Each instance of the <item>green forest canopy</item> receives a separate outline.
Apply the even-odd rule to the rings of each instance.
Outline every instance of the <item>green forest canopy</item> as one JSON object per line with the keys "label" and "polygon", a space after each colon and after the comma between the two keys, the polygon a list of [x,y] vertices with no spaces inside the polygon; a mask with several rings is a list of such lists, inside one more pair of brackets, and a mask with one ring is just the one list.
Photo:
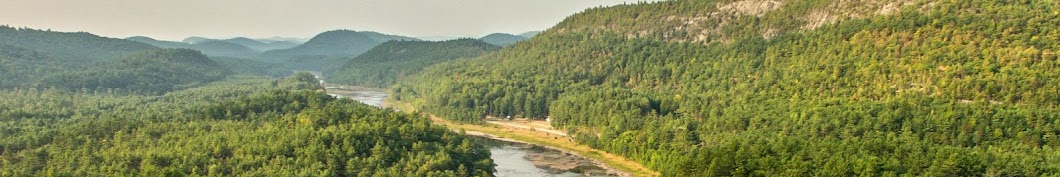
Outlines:
{"label": "green forest canopy", "polygon": [[135,95],[104,92],[74,92],[59,90],[16,89],[0,92],[0,113],[0,162],[0,176],[229,176],[489,176],[495,171],[487,149],[470,141],[466,136],[435,125],[419,115],[380,109],[348,99],[339,99],[314,91],[320,89],[312,75],[303,73],[280,81],[248,76],[235,76],[203,86],[168,93],[158,96]]}
{"label": "green forest canopy", "polygon": [[[580,143],[628,157],[670,176],[883,176],[906,175],[945,176],[1035,176],[1060,174],[1060,137],[1060,87],[1060,62],[1057,57],[1060,17],[1055,3],[1036,1],[1009,3],[986,1],[867,1],[851,3],[827,1],[668,1],[591,9],[573,16],[532,39],[482,57],[436,65],[393,87],[394,98],[412,102],[429,112],[459,121],[474,122],[485,116],[518,116],[551,120],[553,126],[567,129]],[[762,6],[747,10],[743,3]]]}

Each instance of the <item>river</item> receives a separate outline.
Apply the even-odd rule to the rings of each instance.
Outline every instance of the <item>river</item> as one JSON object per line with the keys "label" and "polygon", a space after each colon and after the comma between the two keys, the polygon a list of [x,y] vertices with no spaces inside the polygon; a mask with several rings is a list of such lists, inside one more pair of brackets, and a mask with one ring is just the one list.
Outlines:
{"label": "river", "polygon": [[[530,144],[503,141],[482,137],[476,137],[475,141],[490,148],[491,157],[496,165],[496,176],[505,177],[564,177],[587,176],[617,176],[609,173],[603,168],[596,165],[591,160],[575,155]],[[328,94],[340,98],[347,98],[378,107],[383,107],[383,100],[387,97],[386,90],[350,87],[327,87]]]}

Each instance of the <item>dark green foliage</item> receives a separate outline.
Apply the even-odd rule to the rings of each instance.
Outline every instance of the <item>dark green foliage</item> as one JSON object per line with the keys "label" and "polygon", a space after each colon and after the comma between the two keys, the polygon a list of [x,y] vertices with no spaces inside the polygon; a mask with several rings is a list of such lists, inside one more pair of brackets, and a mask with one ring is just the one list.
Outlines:
{"label": "dark green foliage", "polygon": [[[710,14],[727,1],[671,1],[593,9],[576,15],[536,37],[484,57],[435,65],[393,88],[394,98],[412,101],[425,110],[456,120],[475,122],[484,115],[505,116],[510,115],[552,120],[554,126],[568,129],[579,142],[633,159],[670,176],[1044,176],[1060,174],[1060,109],[1060,62],[1055,53],[1060,45],[1060,13],[1055,3],[1043,2],[1004,3],[988,1],[946,1],[913,3],[886,15],[876,15],[874,7],[864,13],[855,8],[833,8],[829,1],[793,1],[760,16],[744,14],[705,17],[699,25],[681,29],[725,26],[702,37],[673,29],[698,16]],[[803,17],[823,9],[835,14],[861,14],[866,16],[837,19],[836,23],[810,27]],[[887,4],[883,1],[867,1],[863,4]],[[776,29],[774,35],[763,35],[771,28]]]}
{"label": "dark green foliage", "polygon": [[197,51],[185,49],[159,49],[130,55],[119,60],[103,62],[84,70],[64,72],[48,75],[43,78],[40,87],[52,87],[76,90],[85,88],[90,89],[120,89],[133,92],[160,93],[192,86],[220,79],[229,74],[228,70]]}
{"label": "dark green foliage", "polygon": [[0,81],[0,88],[8,88],[21,86],[25,86],[38,82],[40,78],[40,74],[62,71],[60,63],[45,54],[19,47],[0,44],[0,77],[4,77]]}
{"label": "dark green foliage", "polygon": [[346,99],[340,100],[313,90],[320,88],[310,74],[301,74],[279,81],[240,76],[203,86],[156,96],[129,95],[101,92],[70,92],[58,90],[8,90],[0,92],[0,146],[0,176],[457,176],[461,174],[488,176],[493,173],[493,164],[485,147],[473,144],[468,137],[431,124],[427,119],[418,115],[384,110]]}
{"label": "dark green foliage", "polygon": [[235,58],[227,57],[211,57],[214,61],[235,73],[249,74],[265,76],[280,77],[291,75],[293,70],[292,67],[282,63],[274,63],[252,59]]}
{"label": "dark green foliage", "polygon": [[340,68],[325,74],[328,82],[375,87],[388,87],[401,79],[415,74],[428,66],[439,63],[464,58],[472,58],[499,49],[498,47],[474,39],[461,39],[441,42],[417,41],[393,41],[382,44],[363,54],[350,60]]}
{"label": "dark green foliage", "polygon": [[527,39],[529,39],[525,37],[502,33],[495,33],[479,38],[479,40],[495,45],[504,47]]}
{"label": "dark green foliage", "polygon": [[66,90],[93,89],[117,89],[122,92],[159,93],[188,87],[220,79],[227,75],[229,71],[196,51],[177,49],[159,49],[141,43],[117,39],[104,38],[86,33],[65,33],[25,29],[13,29],[0,26],[0,38],[4,38],[0,45],[0,77],[6,78],[0,81],[0,88],[60,88]]}
{"label": "dark green foliage", "polygon": [[54,59],[66,62],[73,62],[69,65],[81,65],[109,59],[117,58],[125,54],[155,49],[156,47],[141,43],[119,39],[106,38],[83,32],[73,33],[68,33],[47,31],[31,29],[18,29],[6,26],[0,26],[0,44],[29,49],[45,54]]}

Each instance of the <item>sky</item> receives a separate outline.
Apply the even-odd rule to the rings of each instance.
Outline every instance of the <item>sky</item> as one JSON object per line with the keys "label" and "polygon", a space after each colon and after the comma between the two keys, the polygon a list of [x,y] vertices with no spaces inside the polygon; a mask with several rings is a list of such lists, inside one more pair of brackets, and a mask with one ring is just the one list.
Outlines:
{"label": "sky", "polygon": [[637,2],[639,0],[0,0],[0,25],[70,32],[87,32],[103,36],[121,38],[136,36],[146,36],[167,40],[180,40],[192,36],[215,38],[248,37],[256,38],[279,37],[309,38],[321,32],[338,29],[347,29],[359,31],[371,31],[416,37],[431,36],[477,37],[497,32],[518,34],[523,32],[545,30],[569,16],[587,8]]}

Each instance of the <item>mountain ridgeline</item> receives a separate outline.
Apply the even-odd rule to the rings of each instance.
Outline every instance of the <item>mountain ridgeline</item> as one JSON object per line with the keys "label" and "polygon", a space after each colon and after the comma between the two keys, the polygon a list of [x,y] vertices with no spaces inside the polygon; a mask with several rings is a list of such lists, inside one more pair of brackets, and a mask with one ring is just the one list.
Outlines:
{"label": "mountain ridgeline", "polygon": [[529,38],[526,37],[509,34],[501,33],[495,33],[479,38],[479,40],[495,45],[505,47],[503,46],[508,46],[517,42],[523,41]]}
{"label": "mountain ridgeline", "polygon": [[414,75],[426,67],[435,64],[460,59],[476,57],[499,49],[499,47],[475,39],[460,39],[440,42],[422,41],[393,41],[382,44],[357,57],[353,58],[339,68],[326,73],[328,82],[375,87],[386,87],[392,85],[402,78]]}
{"label": "mountain ridgeline", "polygon": [[196,43],[189,43],[166,41],[162,41],[146,37],[139,36],[127,38],[129,40],[145,43],[162,48],[173,49],[190,49],[197,50],[208,56],[242,58],[259,58],[261,51],[251,48],[246,45],[247,43],[256,44],[254,43],[245,41],[237,43],[239,38],[228,40],[202,40]]}
{"label": "mountain ridgeline", "polygon": [[236,38],[221,40],[229,43],[238,44],[254,50],[260,52],[272,50],[286,49],[295,47],[301,44],[290,41],[269,41],[271,42],[261,41],[244,37],[238,37]]}
{"label": "mountain ridgeline", "polygon": [[120,89],[137,92],[162,93],[219,80],[231,72],[197,51],[186,49],[159,49],[149,51],[132,54],[117,60],[101,62],[92,67],[77,71],[71,71],[47,75],[42,81],[42,86],[64,88],[72,90],[83,89]]}
{"label": "mountain ridgeline", "polygon": [[400,36],[383,34],[375,32],[360,32],[349,30],[336,30],[322,33],[314,37],[305,43],[296,47],[288,49],[272,50],[263,53],[263,56],[271,61],[279,62],[289,64],[292,68],[304,70],[316,70],[320,71],[334,69],[337,65],[342,63],[367,51],[380,44],[390,41],[418,41],[418,39]]}
{"label": "mountain ridgeline", "polygon": [[265,55],[272,57],[288,57],[311,56],[330,56],[353,57],[365,52],[374,47],[385,42],[394,40],[401,41],[417,41],[418,39],[408,37],[389,35],[373,32],[360,32],[349,30],[336,30],[322,33],[314,37],[302,45],[288,49],[269,51]]}
{"label": "mountain ridgeline", "polygon": [[0,45],[6,45],[33,51],[43,54],[50,58],[64,62],[71,62],[70,64],[78,65],[116,58],[129,53],[156,49],[156,47],[141,43],[119,39],[107,38],[83,32],[70,33],[66,32],[59,32],[31,29],[22,29],[5,26],[0,26]]}
{"label": "mountain ridgeline", "polygon": [[1060,50],[1060,13],[1055,3],[1040,1],[1006,3],[991,1],[808,1],[728,0],[724,1],[670,1],[595,8],[576,14],[533,38],[488,55],[434,65],[393,87],[394,98],[415,103],[426,111],[454,120],[478,123],[483,116],[516,116],[550,120],[553,126],[566,129],[580,143],[630,158],[669,176],[1043,176],[1060,174],[1060,113],[1060,62],[1055,51]]}

